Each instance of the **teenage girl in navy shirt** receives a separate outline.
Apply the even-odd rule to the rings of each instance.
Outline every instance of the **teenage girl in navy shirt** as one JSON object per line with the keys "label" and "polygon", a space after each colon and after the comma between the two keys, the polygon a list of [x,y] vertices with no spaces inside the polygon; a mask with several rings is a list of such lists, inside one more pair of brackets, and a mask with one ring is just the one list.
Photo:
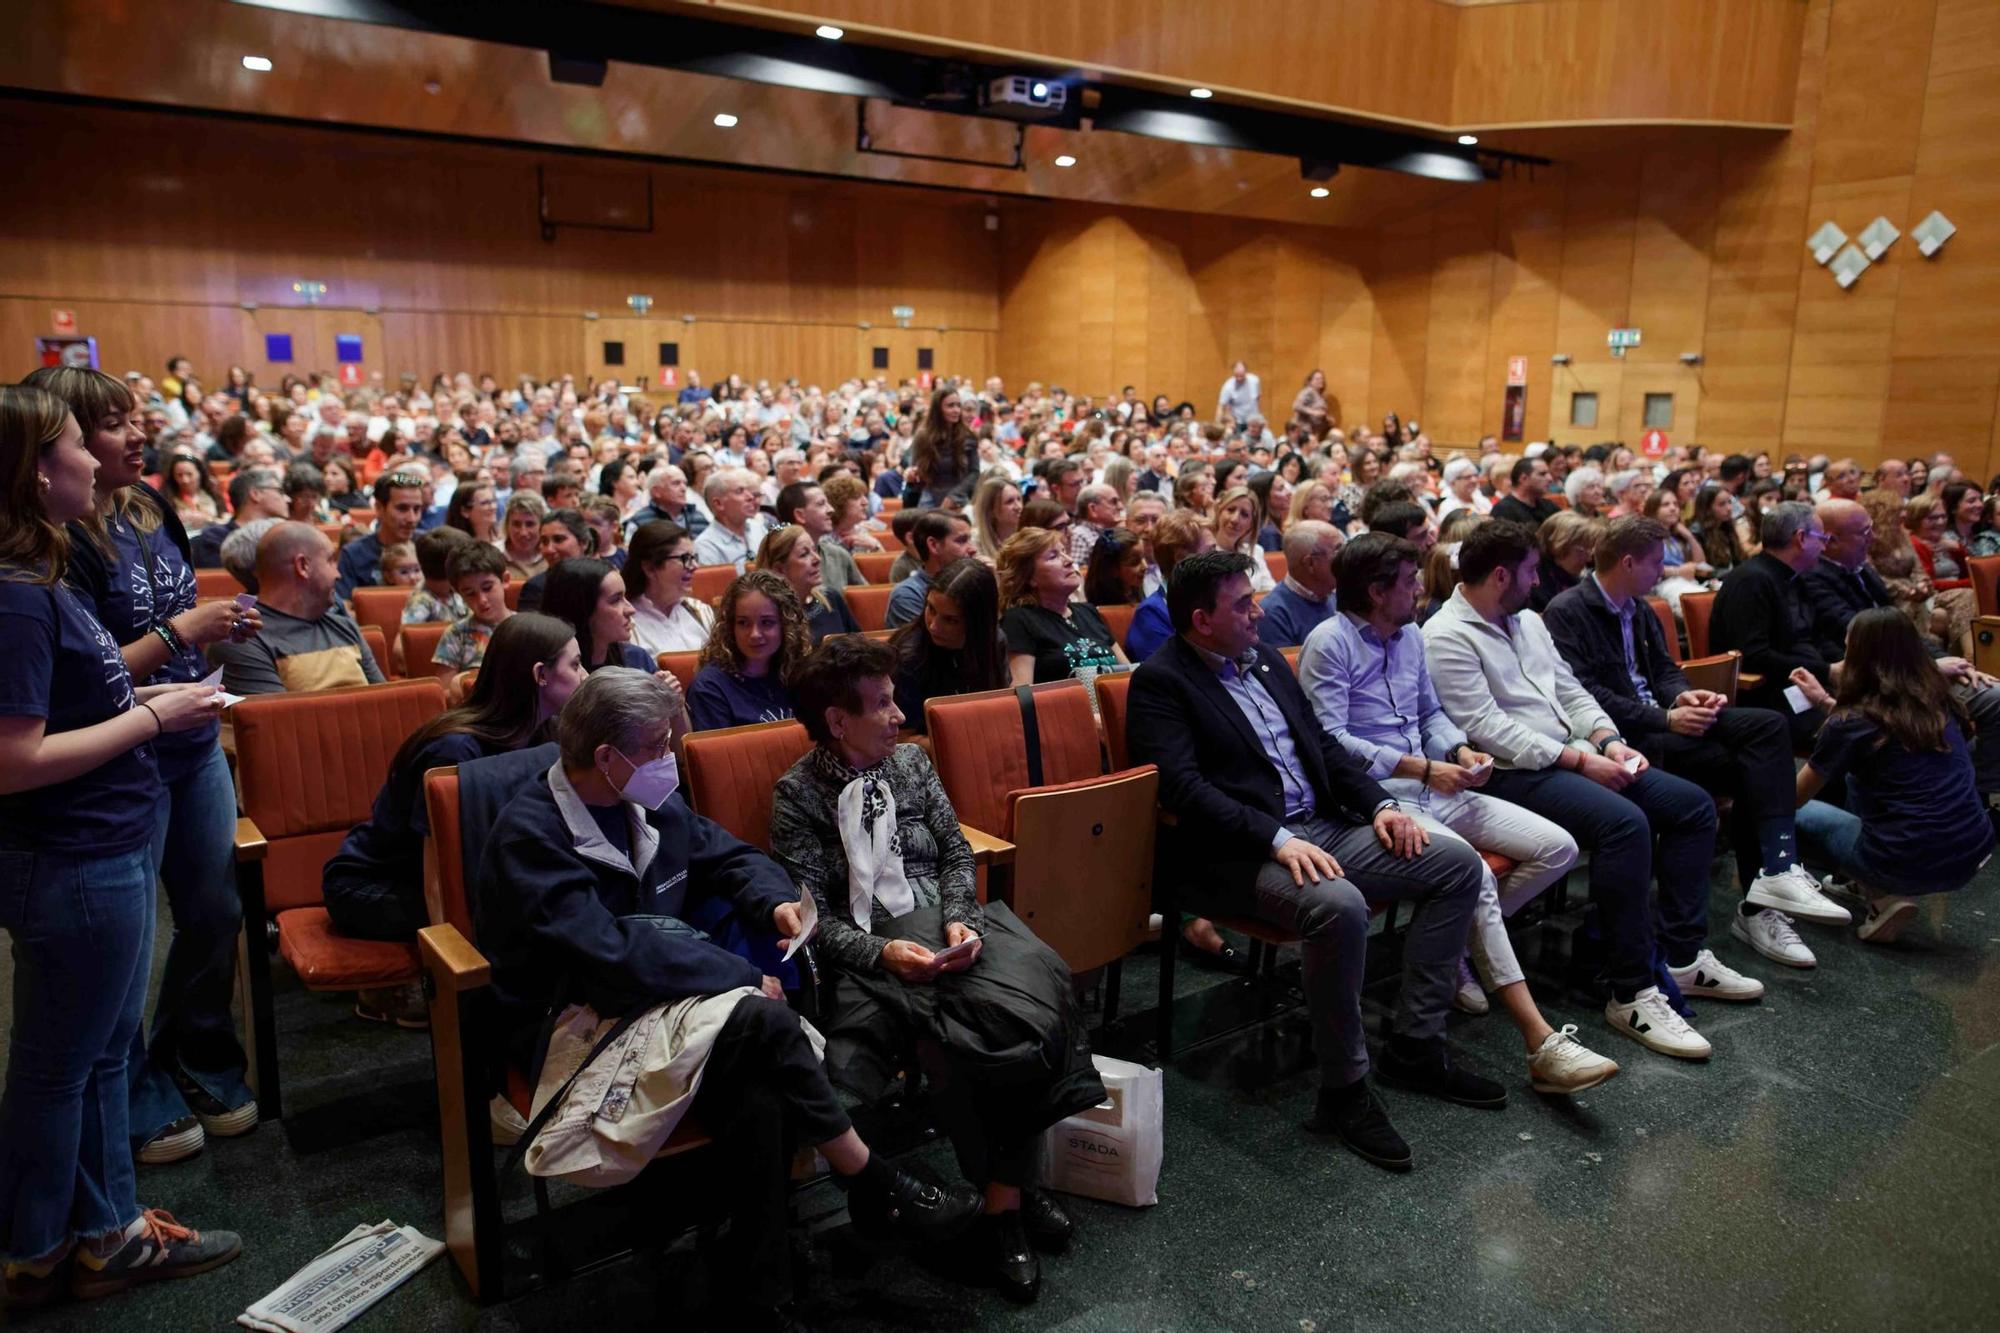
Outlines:
{"label": "teenage girl in navy shirt", "polygon": [[752,570],[733,581],[725,591],[708,644],[702,649],[701,666],[688,690],[687,703],[694,730],[709,730],[792,718],[795,711],[788,678],[813,647],[806,610],[788,582],[770,570]]}
{"label": "teenage girl in navy shirt", "polygon": [[13,1015],[4,1097],[0,1097],[0,1258],[9,1305],[41,1305],[65,1293],[98,1297],[149,1280],[193,1275],[231,1261],[242,1247],[233,1233],[192,1231],[161,1210],[140,1208],[129,1138],[128,1056],[141,1020],[149,977],[155,894],[151,844],[161,788],[154,746],[161,736],[210,726],[220,706],[213,690],[184,684],[135,687],[118,645],[63,580],[68,555],[63,526],[93,512],[97,463],[63,401],[34,387],[0,387],[0,555],[0,664],[0,921],[14,954]]}
{"label": "teenage girl in navy shirt", "polygon": [[[156,812],[150,848],[172,912],[174,928],[151,1032],[135,1034],[129,1058],[130,1133],[140,1163],[174,1162],[201,1152],[207,1138],[247,1134],[257,1123],[257,1105],[245,1081],[247,1059],[233,1027],[235,948],[241,918],[232,854],[236,806],[233,780],[220,745],[218,721],[163,737],[153,746],[165,795]],[[65,401],[98,465],[93,513],[67,527],[71,557],[66,580],[115,639],[134,679],[152,685],[199,682],[209,671],[202,652],[211,643],[248,638],[260,629],[260,616],[226,599],[199,607],[185,532],[157,492],[140,481],[144,443],[131,394],[118,379],[87,367],[39,369],[26,381]]]}

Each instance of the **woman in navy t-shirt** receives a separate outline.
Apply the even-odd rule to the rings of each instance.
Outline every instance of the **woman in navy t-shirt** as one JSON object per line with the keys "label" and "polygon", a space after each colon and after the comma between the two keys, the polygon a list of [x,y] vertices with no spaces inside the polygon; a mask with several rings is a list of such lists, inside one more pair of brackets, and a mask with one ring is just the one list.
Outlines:
{"label": "woman in navy t-shirt", "polygon": [[[257,1105],[245,1081],[247,1060],[232,1021],[240,911],[232,861],[236,807],[233,779],[220,745],[218,721],[161,738],[153,747],[164,792],[151,833],[152,853],[175,924],[153,1023],[133,1040],[128,1069],[132,1147],[140,1163],[179,1161],[201,1151],[207,1137],[247,1134],[257,1123]],[[209,673],[201,652],[211,643],[248,638],[261,628],[258,613],[226,600],[199,606],[184,532],[157,492],[140,482],[144,443],[131,394],[118,379],[86,367],[40,369],[27,380],[67,403],[98,466],[93,513],[68,525],[70,561],[66,580],[115,639],[133,679],[152,685],[197,682]]]}
{"label": "woman in navy t-shirt", "polygon": [[702,650],[701,666],[688,691],[687,701],[694,731],[790,719],[794,714],[789,678],[797,663],[813,649],[806,611],[786,580],[767,570],[752,570],[733,581],[725,591],[709,642]]}
{"label": "woman in navy t-shirt", "polygon": [[[1838,693],[1830,698],[1808,671],[1795,671],[1792,680],[1814,705],[1830,710],[1810,760],[1798,777],[1798,831],[1805,850],[1860,885],[1868,906],[1859,937],[1874,944],[1892,942],[1915,913],[1914,896],[1962,888],[1993,853],[1996,835],[1976,786],[1968,742],[1973,725],[1908,618],[1892,607],[1862,611],[1850,622]],[[1847,809],[1811,799],[1827,782],[1846,776]]]}
{"label": "woman in navy t-shirt", "polygon": [[213,690],[181,684],[135,688],[117,643],[62,580],[68,556],[62,525],[92,513],[97,463],[63,401],[34,387],[0,387],[0,582],[0,706],[0,919],[16,958],[13,1017],[4,1097],[0,1097],[0,1254],[9,1304],[37,1304],[70,1290],[104,1295],[140,1281],[202,1272],[236,1257],[241,1240],[228,1232],[192,1232],[161,1211],[139,1207],[129,1138],[128,1055],[143,1016],[154,922],[152,836],[161,790],[154,745],[161,735],[210,726],[220,706]]}

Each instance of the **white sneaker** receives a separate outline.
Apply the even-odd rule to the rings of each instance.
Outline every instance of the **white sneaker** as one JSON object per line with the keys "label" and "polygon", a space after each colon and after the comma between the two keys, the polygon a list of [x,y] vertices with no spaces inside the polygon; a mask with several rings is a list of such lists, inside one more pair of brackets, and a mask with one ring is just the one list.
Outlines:
{"label": "white sneaker", "polygon": [[1711,1045],[1677,1013],[1656,987],[1646,987],[1630,1003],[1621,1003],[1614,998],[1606,1004],[1605,1017],[1614,1029],[1654,1051],[1678,1058],[1694,1060],[1707,1059],[1711,1053]]}
{"label": "white sneaker", "polygon": [[1882,896],[1868,903],[1867,915],[1858,932],[1859,938],[1869,943],[1886,944],[1894,941],[1917,912],[1917,904],[1911,899],[1898,896]]}
{"label": "white sneaker", "polygon": [[1753,907],[1778,909],[1797,919],[1817,924],[1846,925],[1853,920],[1849,911],[1827,898],[1820,885],[1802,866],[1794,864],[1780,875],[1760,875],[1752,882],[1745,899]]}
{"label": "white sneaker", "polygon": [[1455,1008],[1473,1015],[1483,1015],[1489,1012],[1490,1003],[1483,988],[1466,959],[1462,956],[1458,965],[1458,983],[1454,1001]]}
{"label": "white sneaker", "polygon": [[1532,1088],[1535,1092],[1572,1094],[1601,1084],[1619,1072],[1619,1066],[1615,1062],[1588,1049],[1575,1039],[1576,1025],[1570,1024],[1550,1034],[1528,1060]]}
{"label": "white sneaker", "polygon": [[1774,909],[1766,909],[1747,915],[1739,912],[1732,915],[1731,934],[1767,958],[1789,967],[1808,969],[1816,966],[1816,956],[1803,942],[1792,926],[1790,917]]}
{"label": "white sneaker", "polygon": [[1739,1002],[1756,1000],[1766,991],[1762,982],[1737,972],[1719,962],[1711,950],[1703,949],[1695,961],[1684,968],[1668,968],[1669,972],[1684,996]]}

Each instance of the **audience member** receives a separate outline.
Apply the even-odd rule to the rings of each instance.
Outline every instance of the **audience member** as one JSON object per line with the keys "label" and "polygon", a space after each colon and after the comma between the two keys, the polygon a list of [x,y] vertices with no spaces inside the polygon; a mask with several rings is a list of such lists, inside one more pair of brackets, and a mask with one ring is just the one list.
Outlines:
{"label": "audience member", "polygon": [[669,463],[660,463],[655,466],[648,480],[648,504],[639,509],[628,522],[628,531],[635,532],[639,526],[651,521],[669,521],[679,526],[693,538],[707,526],[709,519],[700,506],[690,499],[686,475],[679,467]]}
{"label": "audience member", "polygon": [[238,472],[229,483],[230,516],[226,521],[211,525],[192,536],[191,552],[196,568],[215,568],[221,566],[221,546],[238,526],[260,518],[285,518],[290,510],[283,494],[280,474],[273,468],[251,467]]}
{"label": "audience member", "polygon": [[385,547],[412,541],[425,514],[426,480],[415,472],[387,472],[377,478],[373,487],[376,517],[375,531],[354,539],[339,550],[335,595],[344,603],[356,588],[382,585],[382,563]]}
{"label": "audience member", "polygon": [[1491,511],[1491,517],[1522,523],[1533,532],[1562,509],[1546,495],[1553,481],[1546,456],[1534,456],[1521,458],[1513,464],[1509,473],[1512,489],[1510,494],[1495,501]]}
{"label": "audience member", "polygon": [[65,581],[66,547],[61,528],[94,514],[97,461],[63,399],[36,387],[0,387],[0,552],[0,626],[9,648],[0,671],[0,771],[5,773],[0,830],[17,883],[0,908],[0,925],[12,939],[13,1001],[4,1094],[0,1100],[0,1245],[7,1302],[15,1311],[56,1300],[65,1289],[85,1297],[111,1294],[144,1281],[194,1276],[237,1258],[242,1242],[233,1232],[190,1230],[164,1212],[137,1203],[127,1070],[140,1031],[152,955],[156,813],[162,795],[154,745],[166,734],[210,729],[221,705],[213,690],[179,683],[135,688],[116,644]]}
{"label": "audience member", "polygon": [[[1858,937],[1875,944],[1893,943],[1915,913],[1917,896],[1961,888],[1991,856],[1995,845],[1995,827],[1985,816],[1985,797],[1976,787],[1967,739],[1973,720],[1933,666],[1913,626],[1892,608],[1878,607],[1859,612],[1849,625],[1837,695],[1830,696],[1817,677],[1801,668],[1793,682],[1825,720],[1808,763],[1796,776],[1800,831],[1813,855],[1859,886],[1868,907]],[[1846,808],[1811,799],[1829,782],[1845,778]]]}
{"label": "audience member", "polygon": [[997,580],[990,569],[978,558],[961,558],[943,567],[927,593],[923,613],[896,633],[890,642],[900,656],[896,676],[896,700],[909,728],[920,735],[928,731],[923,704],[930,698],[997,689],[1008,684],[1004,642],[1000,636]]}
{"label": "audience member", "polygon": [[332,543],[313,526],[286,521],[276,525],[258,544],[256,571],[261,632],[245,640],[224,638],[207,647],[208,662],[223,670],[222,689],[238,695],[305,691],[382,682],[385,678],[354,621],[336,601],[337,557]]}
{"label": "audience member", "polygon": [[938,507],[949,492],[976,477],[979,469],[977,443],[967,421],[967,413],[956,387],[940,387],[932,395],[929,407],[912,438],[905,504],[911,507]]}
{"label": "audience member", "polygon": [[[492,961],[496,1018],[507,1037],[507,1056],[518,1069],[538,1070],[552,1032],[566,1021],[589,1033],[602,1016],[669,1014],[686,1039],[671,1047],[686,1077],[679,1107],[635,1103],[662,1141],[685,1111],[719,1134],[729,1218],[727,1260],[714,1313],[730,1324],[775,1326],[792,1291],[785,1176],[794,1139],[816,1146],[846,1190],[849,1213],[862,1236],[946,1240],[973,1224],[981,1208],[978,1193],[965,1187],[942,1190],[874,1155],[853,1129],[799,1020],[783,1003],[779,983],[763,965],[714,941],[727,925],[772,956],[770,945],[802,933],[798,893],[777,865],[677,800],[671,737],[681,702],[665,683],[646,673],[612,670],[596,673],[579,686],[559,716],[560,757],[506,806],[491,833],[473,899],[480,947]],[[661,929],[662,920],[710,923],[707,930]]]}
{"label": "audience member", "polygon": [[[464,609],[440,637],[429,665],[438,677],[448,683],[459,673],[480,668],[495,629],[513,614],[505,599],[506,558],[499,548],[484,542],[472,541],[454,546],[447,557],[446,574],[455,599]],[[412,676],[427,664],[408,663]]]}
{"label": "audience member", "polygon": [[1559,594],[1576,586],[1582,573],[1591,563],[1596,545],[1603,535],[1604,521],[1570,511],[1557,513],[1541,525],[1536,534],[1541,558],[1538,563],[1539,578],[1528,607],[1539,613]]}
{"label": "audience member", "polygon": [[756,568],[776,573],[786,581],[806,611],[812,643],[816,645],[830,634],[859,633],[859,627],[842,594],[825,586],[822,579],[823,566],[819,546],[803,526],[792,524],[773,529],[765,539],[759,552]]}
{"label": "audience member", "polygon": [[1082,582],[1059,534],[1046,529],[1024,526],[1002,547],[997,570],[1002,612],[1001,627],[1008,643],[1008,668],[1011,684],[1020,685],[1075,678],[1088,683],[1097,674],[1129,663],[1099,613],[1087,603],[1073,600]]}
{"label": "audience member", "polygon": [[1933,591],[1933,632],[1946,650],[1967,657],[1972,651],[1971,623],[1978,610],[1965,561],[1965,549],[1950,528],[1950,508],[1953,500],[1967,494],[1977,501],[1977,492],[1963,483],[1946,484],[1941,494],[1924,493],[1907,502],[1903,517],[1919,564]]}
{"label": "audience member", "polygon": [[511,578],[524,581],[542,573],[547,566],[540,553],[541,520],[547,509],[539,494],[516,491],[506,502],[505,511],[503,552],[507,559],[507,572]]}
{"label": "audience member", "polygon": [[1123,518],[1123,502],[1115,489],[1105,485],[1087,485],[1080,491],[1069,533],[1069,549],[1073,563],[1082,568],[1087,567],[1091,553],[1102,535],[1121,525]]}
{"label": "audience member", "polygon": [[442,526],[420,534],[412,545],[423,577],[421,585],[412,591],[402,610],[401,623],[431,623],[455,621],[466,616],[465,603],[454,590],[449,570],[449,560],[452,552],[475,541],[457,528]]}
{"label": "audience member", "polygon": [[1810,504],[1785,501],[1763,518],[1760,530],[1761,550],[1725,576],[1712,609],[1709,637],[1712,652],[1741,651],[1740,670],[1760,677],[1758,685],[1739,690],[1739,703],[1769,709],[1790,719],[1794,750],[1809,748],[1817,723],[1808,715],[1794,711],[1783,695],[1793,671],[1803,668],[1825,683],[1832,681],[1830,665],[1815,642],[1813,616],[1801,575],[1818,564],[1828,536]]}
{"label": "audience member", "polygon": [[1274,590],[1262,598],[1258,633],[1259,641],[1269,647],[1282,648],[1304,644],[1311,630],[1334,614],[1335,562],[1344,540],[1338,528],[1329,523],[1305,520],[1293,524],[1285,531],[1284,552],[1287,574]]}
{"label": "audience member", "polygon": [[1125,645],[1129,661],[1144,661],[1174,634],[1167,599],[1167,588],[1174,566],[1188,555],[1214,549],[1215,544],[1212,528],[1197,512],[1178,509],[1164,517],[1154,531],[1153,549],[1161,573],[1161,586],[1141,602],[1126,633]]}
{"label": "audience member", "polygon": [[753,559],[768,530],[760,511],[760,480],[756,472],[740,468],[718,468],[708,479],[703,495],[713,521],[695,538],[695,552],[701,565],[733,565],[740,574]]}
{"label": "audience member", "polygon": [[1135,606],[1143,600],[1147,570],[1145,545],[1137,534],[1123,526],[1104,531],[1093,544],[1087,558],[1083,584],[1084,600],[1097,607],[1113,605]]}
{"label": "audience member", "polygon": [[1562,877],[1578,857],[1576,843],[1561,828],[1526,810],[1478,793],[1493,769],[1491,757],[1475,751],[1441,709],[1428,676],[1421,633],[1415,629],[1418,553],[1413,543],[1372,532],[1347,545],[1337,560],[1339,610],[1307,637],[1297,676],[1321,726],[1388,795],[1406,803],[1410,816],[1430,832],[1506,856],[1517,863],[1503,885],[1485,864],[1469,942],[1482,977],[1475,978],[1463,958],[1458,963],[1458,1006],[1478,1014],[1489,1008],[1481,982],[1495,991],[1523,1036],[1532,1086],[1536,1091],[1573,1093],[1595,1086],[1618,1073],[1618,1067],[1576,1041],[1574,1024],[1557,1031],[1541,1016],[1507,935],[1504,918]]}
{"label": "audience member", "polygon": [[1249,578],[1252,556],[1221,550],[1182,559],[1169,580],[1169,598],[1176,636],[1135,672],[1129,698],[1129,742],[1134,761],[1159,765],[1161,805],[1176,816],[1158,863],[1188,904],[1198,910],[1251,916],[1303,940],[1305,988],[1320,1074],[1319,1102],[1307,1129],[1337,1136],[1365,1160],[1393,1170],[1409,1170],[1413,1156],[1368,1088],[1360,999],[1370,904],[1411,900],[1416,907],[1406,938],[1400,1002],[1379,1070],[1384,1078],[1469,1106],[1504,1106],[1505,1088],[1454,1067],[1443,1039],[1459,958],[1481,882],[1480,860],[1464,842],[1436,842],[1322,730],[1284,659],[1256,642],[1257,606]]}
{"label": "audience member", "polygon": [[714,624],[714,612],[708,605],[688,596],[698,562],[690,536],[673,522],[649,520],[633,531],[624,576],[628,584],[635,613],[632,641],[651,654],[697,651],[706,644]]}
{"label": "audience member", "polygon": [[1256,498],[1247,487],[1236,485],[1223,492],[1214,504],[1214,525],[1217,550],[1243,553],[1252,559],[1251,581],[1253,592],[1260,597],[1275,589],[1276,581],[1269,569],[1257,540],[1261,517]]}
{"label": "audience member", "polygon": [[705,730],[789,719],[795,715],[790,679],[813,647],[807,611],[787,581],[773,572],[759,569],[737,577],[724,592],[711,636],[702,650],[701,665],[686,695],[693,730]]}
{"label": "audience member", "polygon": [[803,528],[816,546],[821,557],[821,581],[828,591],[837,594],[850,586],[866,583],[852,554],[834,536],[832,511],[823,489],[815,483],[794,482],[779,491],[775,505],[779,525],[796,524]]}
{"label": "audience member", "polygon": [[[886,644],[850,637],[828,643],[801,663],[794,682],[800,717],[816,746],[777,782],[771,810],[772,855],[818,906],[817,958],[827,974],[816,1023],[826,1032],[828,1077],[838,1089],[871,1105],[897,1089],[909,1049],[919,1052],[964,1173],[986,1196],[977,1266],[1010,1300],[1033,1301],[1041,1283],[1036,1251],[1066,1245],[1074,1224],[1052,1196],[1031,1188],[1041,1130],[1104,1099],[1065,963],[996,900],[982,906],[975,897],[973,857],[945,791],[922,748],[897,743],[904,717],[894,699],[895,650]],[[942,950],[964,944],[972,951],[961,960],[941,960]]]}
{"label": "audience member", "polygon": [[527,579],[517,599],[517,610],[538,611],[541,606],[549,573],[564,561],[585,556],[604,558],[595,548],[595,537],[579,511],[572,508],[553,508],[542,514],[538,537],[538,548],[543,570]]}
{"label": "audience member", "polygon": [[895,585],[888,602],[885,621],[888,627],[895,628],[913,621],[921,612],[931,579],[938,570],[955,560],[974,554],[970,528],[966,520],[935,509],[920,511],[910,529],[909,545],[920,565]]}
{"label": "audience member", "polygon": [[575,633],[586,672],[619,665],[648,672],[657,670],[655,656],[633,642],[635,611],[625,592],[623,576],[604,562],[589,556],[566,560],[551,571],[542,601],[541,613],[567,622]]}
{"label": "audience member", "polygon": [[[1705,945],[1708,880],[1717,824],[1713,799],[1692,784],[1659,770],[1629,744],[1563,660],[1540,616],[1527,609],[1542,554],[1523,526],[1496,519],[1473,530],[1459,546],[1460,586],[1424,630],[1427,661],[1440,704],[1476,750],[1496,760],[1486,791],[1562,825],[1590,855],[1590,897],[1600,916],[1611,995],[1604,1014],[1615,1030],[1656,1051],[1681,1058],[1706,1059],[1711,1049],[1662,992],[1655,947],[1663,954],[1667,977],[1682,995],[1745,1001],[1762,995],[1762,983],[1727,969]],[[1649,887],[1658,872],[1658,908],[1649,905]]]}
{"label": "audience member", "polygon": [[1849,912],[1826,899],[1801,864],[1794,823],[1792,750],[1787,725],[1780,715],[1757,707],[1731,707],[1723,694],[1692,688],[1675,660],[1658,617],[1642,601],[1664,561],[1665,528],[1642,515],[1612,521],[1595,553],[1595,571],[1551,603],[1543,618],[1562,659],[1628,742],[1658,766],[1734,803],[1732,819],[1739,884],[1746,890],[1730,932],[1765,957],[1791,967],[1812,967],[1817,959],[1792,928],[1792,917],[1820,924],[1846,925]]}

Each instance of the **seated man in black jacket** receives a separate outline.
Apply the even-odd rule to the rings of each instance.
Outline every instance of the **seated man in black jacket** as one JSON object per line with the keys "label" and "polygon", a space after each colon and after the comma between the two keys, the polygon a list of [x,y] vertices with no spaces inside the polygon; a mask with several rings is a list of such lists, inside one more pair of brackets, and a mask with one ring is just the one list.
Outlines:
{"label": "seated man in black jacket", "polygon": [[1175,633],[1136,671],[1130,691],[1128,732],[1133,761],[1159,765],[1161,804],[1178,817],[1157,864],[1178,869],[1177,884],[1193,911],[1250,915],[1302,937],[1304,982],[1322,1083],[1310,1130],[1337,1135],[1363,1159],[1391,1169],[1408,1170],[1412,1154],[1369,1092],[1360,1000],[1370,906],[1408,899],[1417,904],[1405,947],[1401,1002],[1379,1070],[1384,1079],[1470,1106],[1499,1107],[1507,1100],[1503,1086],[1452,1067],[1443,1029],[1457,986],[1457,965],[1482,883],[1483,863],[1467,843],[1430,837],[1321,726],[1281,653],[1258,644],[1256,626],[1263,613],[1249,587],[1250,557],[1216,551],[1183,558],[1171,575],[1168,602]]}
{"label": "seated man in black jacket", "polygon": [[[1844,659],[1848,623],[1863,610],[1897,605],[1880,576],[1866,562],[1874,527],[1868,510],[1853,500],[1831,499],[1820,504],[1817,512],[1828,537],[1820,561],[1803,576],[1816,645],[1830,663]],[[1977,731],[1971,739],[1976,782],[1980,793],[1989,796],[2000,791],[2000,681],[1976,669],[1964,659],[1932,649],[1939,670],[1951,680],[1954,692],[1967,707]]]}
{"label": "seated man in black jacket", "polygon": [[1731,933],[1771,960],[1798,968],[1814,967],[1817,959],[1792,928],[1791,916],[1822,924],[1847,925],[1850,913],[1825,897],[1800,862],[1794,820],[1795,786],[1788,727],[1778,714],[1755,707],[1730,707],[1722,694],[1691,689],[1666,644],[1664,627],[1644,598],[1660,580],[1667,530],[1654,519],[1633,515],[1613,521],[1594,552],[1595,570],[1553,601],[1542,618],[1563,658],[1631,745],[1660,767],[1713,793],[1733,797],[1738,874],[1746,896],[1731,924]]}
{"label": "seated man in black jacket", "polygon": [[1795,712],[1783,696],[1794,670],[1803,668],[1829,689],[1833,680],[1831,665],[1816,642],[1802,575],[1817,564],[1827,536],[1811,505],[1792,500],[1778,504],[1763,516],[1760,526],[1761,551],[1728,572],[1714,602],[1709,634],[1711,652],[1740,651],[1742,672],[1762,678],[1754,688],[1739,690],[1738,703],[1770,709],[1788,718],[1794,750],[1810,750],[1819,723],[1813,711]]}
{"label": "seated man in black jacket", "polygon": [[510,802],[495,822],[479,868],[475,915],[479,946],[492,961],[492,984],[509,1058],[525,1066],[535,1082],[548,1041],[547,1016],[581,1004],[605,1019],[688,998],[746,990],[714,1037],[690,1111],[732,1157],[731,1242],[741,1271],[736,1320],[788,1299],[791,1267],[785,1236],[787,1175],[793,1138],[816,1145],[849,1192],[849,1211],[859,1230],[942,1238],[972,1225],[982,1204],[970,1186],[942,1190],[873,1155],[854,1130],[776,979],[689,923],[702,920],[718,931],[733,922],[752,936],[792,938],[801,930],[799,894],[775,862],[688,809],[674,792],[679,779],[669,739],[679,697],[647,672],[605,667],[580,684],[558,717],[560,760]]}

